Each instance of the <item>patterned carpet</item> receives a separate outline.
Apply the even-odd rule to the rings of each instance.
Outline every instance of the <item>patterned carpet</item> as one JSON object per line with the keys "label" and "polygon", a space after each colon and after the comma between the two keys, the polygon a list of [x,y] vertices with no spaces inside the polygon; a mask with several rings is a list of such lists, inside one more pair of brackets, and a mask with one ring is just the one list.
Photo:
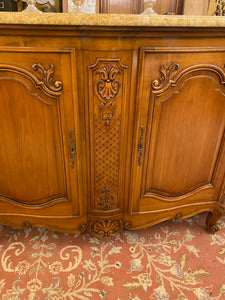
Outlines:
{"label": "patterned carpet", "polygon": [[113,238],[100,240],[86,233],[80,235],[62,234],[43,229],[14,229],[0,225],[0,300],[70,300],[74,299],[89,300],[105,299],[110,300],[196,300],[204,300],[208,299],[217,300],[225,300],[225,217],[219,223],[221,230],[213,236],[205,232],[205,213],[182,221],[170,221],[159,224],[148,229],[134,232],[124,231]]}

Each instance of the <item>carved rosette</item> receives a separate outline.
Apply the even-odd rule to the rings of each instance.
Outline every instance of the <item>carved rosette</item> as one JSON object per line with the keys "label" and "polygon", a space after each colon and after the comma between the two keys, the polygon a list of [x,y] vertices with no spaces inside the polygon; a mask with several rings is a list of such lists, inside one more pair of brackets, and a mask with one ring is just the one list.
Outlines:
{"label": "carved rosette", "polygon": [[117,220],[105,220],[95,221],[91,221],[87,224],[87,228],[89,232],[97,237],[101,238],[104,237],[110,237],[114,236],[120,232],[123,229],[124,225],[121,219]]}
{"label": "carved rosette", "polygon": [[179,65],[180,64],[172,62],[168,67],[165,67],[165,65],[160,66],[160,71],[159,69],[160,74],[160,78],[152,81],[152,86],[153,90],[159,90],[161,89],[169,82],[171,74],[175,71],[179,69]]}
{"label": "carved rosette", "polygon": [[55,73],[55,67],[52,65],[47,69],[44,68],[42,64],[38,63],[32,65],[32,68],[36,71],[40,73],[42,78],[42,81],[39,81],[38,84],[40,86],[47,92],[54,93],[57,95],[60,93],[61,94],[63,87],[63,85],[61,81],[57,81],[54,79]]}
{"label": "carved rosette", "polygon": [[123,65],[120,61],[120,59],[97,59],[96,64],[89,66],[91,79],[91,83],[93,86],[93,90],[89,96],[92,100],[94,111],[93,110],[94,117],[93,121],[94,121],[93,147],[95,152],[95,173],[94,177],[95,191],[95,208],[102,210],[111,210],[117,206],[117,199],[119,175],[120,153],[121,127],[121,115],[123,99],[122,100],[127,66]]}

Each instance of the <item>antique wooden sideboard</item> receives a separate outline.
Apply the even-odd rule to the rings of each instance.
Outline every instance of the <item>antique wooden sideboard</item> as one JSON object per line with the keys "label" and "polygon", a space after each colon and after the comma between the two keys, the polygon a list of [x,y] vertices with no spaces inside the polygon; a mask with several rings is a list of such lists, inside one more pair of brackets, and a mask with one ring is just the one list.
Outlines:
{"label": "antique wooden sideboard", "polygon": [[96,236],[113,236],[123,229],[140,229],[170,219],[186,218],[204,211],[209,212],[206,222],[208,231],[214,233],[217,229],[216,222],[225,212],[225,19],[218,17],[203,17],[120,15],[24,14],[1,13],[0,18],[0,173],[0,223],[17,227],[34,227],[41,226],[63,232],[80,232],[87,229]]}

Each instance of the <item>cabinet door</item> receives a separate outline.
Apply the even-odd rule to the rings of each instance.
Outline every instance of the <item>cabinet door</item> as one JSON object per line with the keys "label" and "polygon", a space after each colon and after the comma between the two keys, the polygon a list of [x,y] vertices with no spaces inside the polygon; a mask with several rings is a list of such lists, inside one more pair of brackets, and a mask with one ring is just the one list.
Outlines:
{"label": "cabinet door", "polygon": [[[0,216],[1,222],[12,225],[34,225],[50,227],[58,230],[75,231],[77,226],[75,221],[82,213],[82,208],[79,204],[82,190],[77,188],[80,181],[78,176],[79,164],[78,117],[76,106],[76,99],[72,87],[72,63],[74,55],[73,50],[62,50],[58,51],[31,49],[13,49],[8,53],[1,49],[0,58],[0,134],[1,138],[0,149]],[[71,219],[70,223],[65,221]]]}
{"label": "cabinet door", "polygon": [[142,49],[141,53],[138,101],[138,114],[136,126],[131,185],[130,192],[130,203],[129,210],[133,217],[132,226],[135,228],[153,224],[166,219],[186,217],[202,211],[212,209],[219,197],[225,171],[224,133],[225,127],[225,92],[224,83],[225,75],[223,66],[225,59],[224,52],[218,49],[211,50],[207,49],[167,49],[154,50],[148,49]]}

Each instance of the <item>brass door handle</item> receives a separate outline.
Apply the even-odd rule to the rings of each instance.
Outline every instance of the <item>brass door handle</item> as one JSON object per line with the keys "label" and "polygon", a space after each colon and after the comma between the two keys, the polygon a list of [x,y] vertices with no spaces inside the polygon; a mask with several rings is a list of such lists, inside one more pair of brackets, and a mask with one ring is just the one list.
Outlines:
{"label": "brass door handle", "polygon": [[140,167],[142,163],[141,158],[142,158],[143,144],[144,131],[144,127],[142,126],[140,127],[141,131],[141,134],[139,139],[138,148],[138,164]]}
{"label": "brass door handle", "polygon": [[73,136],[74,132],[74,129],[71,129],[69,134],[71,143],[70,146],[70,154],[71,166],[72,170],[74,168],[74,164],[76,163],[74,163],[75,149],[75,144]]}

